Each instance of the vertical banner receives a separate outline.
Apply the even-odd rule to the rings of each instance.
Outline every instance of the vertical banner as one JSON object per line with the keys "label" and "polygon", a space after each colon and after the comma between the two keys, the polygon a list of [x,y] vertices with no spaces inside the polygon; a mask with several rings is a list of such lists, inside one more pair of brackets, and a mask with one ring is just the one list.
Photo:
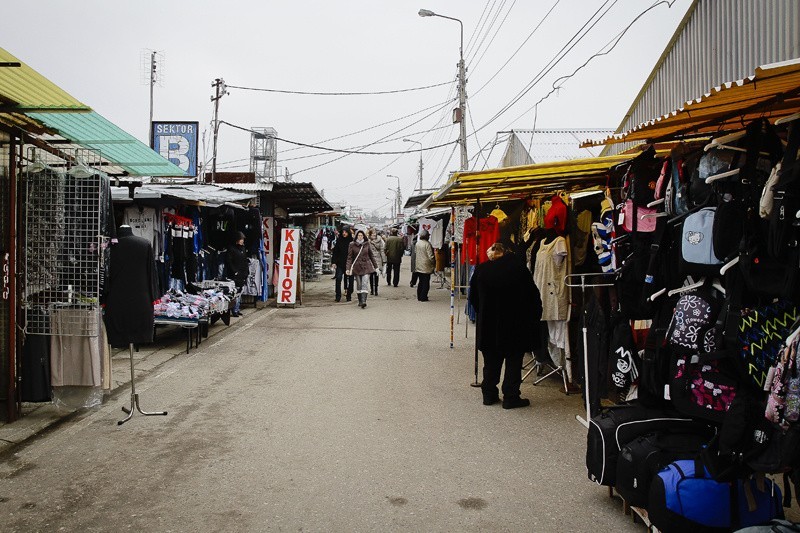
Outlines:
{"label": "vertical banner", "polygon": [[294,304],[296,301],[298,288],[299,272],[300,246],[299,241],[300,233],[300,229],[294,229],[284,228],[281,233],[281,246],[279,264],[279,273],[277,291],[277,304]]}

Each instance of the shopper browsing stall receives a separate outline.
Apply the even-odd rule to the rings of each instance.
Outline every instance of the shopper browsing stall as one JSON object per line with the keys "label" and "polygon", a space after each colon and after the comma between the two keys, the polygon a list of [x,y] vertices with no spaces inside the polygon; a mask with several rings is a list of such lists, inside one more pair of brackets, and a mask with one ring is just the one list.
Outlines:
{"label": "shopper browsing stall", "polygon": [[[227,277],[234,281],[238,293],[245,284],[249,273],[249,261],[247,257],[244,245],[245,241],[245,235],[241,232],[237,232],[236,237],[236,241],[228,247],[226,257],[226,265]],[[241,296],[237,296],[234,301],[232,316],[236,317],[240,316]]]}
{"label": "shopper browsing stall", "polygon": [[491,260],[478,266],[470,282],[469,301],[477,311],[477,343],[484,357],[482,391],[484,405],[492,405],[500,401],[497,387],[504,362],[505,370],[502,387],[503,397],[501,406],[505,409],[511,409],[530,405],[530,401],[520,397],[520,391],[523,353],[538,343],[539,329],[538,325],[542,310],[529,272],[512,254],[506,253],[501,243],[495,243],[490,249]]}
{"label": "shopper browsing stall", "polygon": [[430,287],[430,279],[435,267],[435,255],[432,246],[429,241],[429,235],[427,230],[422,230],[415,245],[416,257],[416,273],[418,277],[417,296],[418,301],[428,301],[428,294]]}

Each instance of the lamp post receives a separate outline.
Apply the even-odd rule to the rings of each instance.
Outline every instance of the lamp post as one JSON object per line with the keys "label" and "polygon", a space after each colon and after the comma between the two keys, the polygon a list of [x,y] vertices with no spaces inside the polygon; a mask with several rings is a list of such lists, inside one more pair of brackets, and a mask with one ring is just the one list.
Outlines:
{"label": "lamp post", "polygon": [[460,59],[458,64],[459,70],[459,110],[457,119],[460,125],[460,131],[459,142],[461,146],[461,170],[467,170],[468,164],[466,137],[466,87],[465,66],[463,54],[463,25],[462,21],[456,18],[445,16],[426,9],[420,9],[418,13],[419,17],[437,17],[455,21],[460,24],[460,50],[459,48]]}
{"label": "lamp post", "polygon": [[387,174],[387,177],[397,178],[397,190],[389,188],[389,190],[395,192],[396,196],[396,213],[395,218],[399,220],[399,216],[402,210],[401,202],[402,202],[400,183],[400,179],[398,176],[394,175]]}
{"label": "lamp post", "polygon": [[419,193],[422,194],[423,190],[423,163],[422,156],[423,146],[421,142],[406,138],[404,138],[402,142],[408,142],[420,145],[419,170],[418,169],[419,181]]}

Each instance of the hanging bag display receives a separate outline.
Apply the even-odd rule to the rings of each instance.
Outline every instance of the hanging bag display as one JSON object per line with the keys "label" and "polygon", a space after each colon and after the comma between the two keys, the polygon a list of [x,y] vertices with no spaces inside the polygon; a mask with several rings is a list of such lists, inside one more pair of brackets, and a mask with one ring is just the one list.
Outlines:
{"label": "hanging bag display", "polygon": [[699,355],[674,355],[672,366],[673,376],[670,382],[669,395],[676,410],[685,415],[695,417],[717,423],[722,423],[736,396],[739,389],[740,375],[731,367],[734,363],[730,354],[722,351]]}
{"label": "hanging bag display", "polygon": [[723,303],[721,294],[714,288],[705,285],[696,289],[682,293],[676,302],[667,338],[674,351],[685,354],[708,353],[715,351],[717,347],[718,334],[716,326]]}

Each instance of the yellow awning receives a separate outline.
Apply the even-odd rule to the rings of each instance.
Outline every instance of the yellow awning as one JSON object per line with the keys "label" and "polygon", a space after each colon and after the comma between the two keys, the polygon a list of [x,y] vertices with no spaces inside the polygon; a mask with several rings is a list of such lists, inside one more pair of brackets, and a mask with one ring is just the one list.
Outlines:
{"label": "yellow awning", "polygon": [[555,192],[559,190],[572,191],[585,189],[597,185],[605,185],[609,171],[616,166],[632,160],[639,154],[630,153],[611,156],[552,162],[474,172],[458,172],[453,175],[445,186],[434,194],[430,203],[425,207],[438,207],[473,203],[477,200],[484,202],[493,202],[526,197],[532,194]]}
{"label": "yellow awning", "polygon": [[624,133],[612,135],[603,140],[583,143],[583,147],[633,141],[640,142],[656,142],[698,135],[741,130],[751,121],[763,117],[773,121],[800,111],[800,58],[789,61],[767,65],[756,68],[754,75],[744,79],[726,83],[691,101],[685,103],[683,107],[661,117],[648,121]]}
{"label": "yellow awning", "polygon": [[89,111],[90,108],[76,99],[4,49],[0,47],[0,63],[7,65],[19,63],[21,66],[0,66],[0,113],[35,111]]}

